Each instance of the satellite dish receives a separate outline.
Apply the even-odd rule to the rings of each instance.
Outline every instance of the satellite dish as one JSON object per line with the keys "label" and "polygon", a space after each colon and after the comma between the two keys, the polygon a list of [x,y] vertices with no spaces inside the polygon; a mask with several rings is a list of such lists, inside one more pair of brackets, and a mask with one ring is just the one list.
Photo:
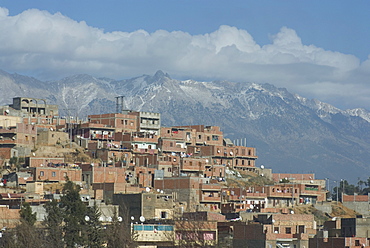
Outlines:
{"label": "satellite dish", "polygon": [[99,219],[99,221],[104,221],[104,217],[102,216],[100,216]]}
{"label": "satellite dish", "polygon": [[9,110],[7,109],[4,111],[8,114],[9,114]]}
{"label": "satellite dish", "polygon": [[149,193],[150,192],[150,188],[148,187],[147,186],[145,190],[147,190],[145,191]]}
{"label": "satellite dish", "polygon": [[159,192],[162,194],[165,192],[162,190]]}
{"label": "satellite dish", "polygon": [[118,218],[119,223],[120,222],[124,221],[123,220],[123,219],[120,215]]}
{"label": "satellite dish", "polygon": [[90,219],[90,217],[89,216],[85,216],[84,220],[85,218],[85,221],[89,221]]}
{"label": "satellite dish", "polygon": [[144,216],[140,216],[139,220],[141,221],[139,222],[145,222],[145,217]]}
{"label": "satellite dish", "polygon": [[157,189],[157,192],[160,193],[160,189]]}
{"label": "satellite dish", "polygon": [[260,169],[264,169],[264,165],[259,166],[262,168]]}
{"label": "satellite dish", "polygon": [[133,221],[135,219],[134,216],[131,216],[131,220]]}
{"label": "satellite dish", "polygon": [[35,156],[37,155],[33,152],[32,155]]}

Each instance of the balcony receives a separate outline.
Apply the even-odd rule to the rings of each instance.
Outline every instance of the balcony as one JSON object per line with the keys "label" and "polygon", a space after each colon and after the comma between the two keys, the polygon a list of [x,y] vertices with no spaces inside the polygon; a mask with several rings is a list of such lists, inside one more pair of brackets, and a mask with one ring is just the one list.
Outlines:
{"label": "balcony", "polygon": [[16,144],[17,143],[16,140],[10,139],[0,139],[0,144]]}
{"label": "balcony", "polygon": [[217,184],[200,184],[200,189],[204,191],[221,191],[221,185]]}
{"label": "balcony", "polygon": [[204,166],[192,165],[182,165],[181,168],[182,171],[204,171]]}
{"label": "balcony", "polygon": [[211,203],[215,202],[220,203],[221,201],[221,197],[219,196],[214,196],[216,197],[207,195],[201,195],[200,200],[200,202],[204,202]]}
{"label": "balcony", "polygon": [[148,154],[157,154],[158,152],[158,150],[156,149],[145,149],[135,148],[131,151],[133,151],[133,153]]}

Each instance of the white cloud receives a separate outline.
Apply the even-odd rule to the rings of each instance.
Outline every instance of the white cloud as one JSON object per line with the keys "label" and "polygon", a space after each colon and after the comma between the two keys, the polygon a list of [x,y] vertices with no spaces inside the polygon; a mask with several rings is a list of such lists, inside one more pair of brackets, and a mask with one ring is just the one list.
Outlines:
{"label": "white cloud", "polygon": [[[228,26],[222,26],[212,33],[194,36],[181,31],[171,32],[161,30],[151,33],[141,30],[129,33],[119,31],[108,33],[103,30],[89,26],[84,22],[77,22],[59,13],[53,14],[35,9],[31,9],[15,16],[9,16],[9,10],[0,7],[0,68],[12,72],[32,74],[41,79],[54,79],[77,73],[87,73],[96,76],[105,76],[117,79],[153,73],[159,69],[167,72],[175,78],[190,78],[210,80],[217,79],[240,81],[268,82],[308,97],[314,97],[324,101],[339,98],[349,106],[367,106],[368,97],[364,95],[369,90],[370,61],[361,62],[355,56],[325,50],[314,45],[304,45],[296,31],[283,26],[278,34],[272,36],[271,44],[263,46],[258,45],[247,31]],[[360,99],[357,103],[353,99]]]}

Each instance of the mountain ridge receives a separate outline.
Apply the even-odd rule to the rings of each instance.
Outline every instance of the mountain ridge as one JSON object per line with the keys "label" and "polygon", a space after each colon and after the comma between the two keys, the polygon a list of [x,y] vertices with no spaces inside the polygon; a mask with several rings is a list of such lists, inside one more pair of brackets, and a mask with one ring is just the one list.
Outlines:
{"label": "mountain ridge", "polygon": [[[11,103],[11,97],[24,96],[48,99],[51,104],[59,104],[61,111],[68,110],[73,115],[108,113],[115,112],[115,96],[124,96],[124,107],[128,109],[161,113],[163,126],[203,124],[220,126],[227,137],[231,139],[247,139],[247,145],[256,147],[259,157],[256,164],[263,164],[268,168],[273,168],[275,172],[307,173],[314,172],[320,177],[327,177],[333,179],[344,178],[355,181],[359,177],[370,173],[370,168],[366,161],[370,161],[370,156],[367,152],[370,148],[370,111],[358,108],[343,110],[315,99],[310,99],[291,93],[286,88],[277,88],[271,84],[243,83],[224,81],[202,82],[191,80],[174,80],[166,73],[159,71],[154,76],[144,75],[129,79],[119,80],[104,78],[97,78],[84,74],[76,75],[55,81],[43,82],[24,76],[20,77],[0,71],[0,86],[5,88],[8,83],[12,89],[11,94],[0,93],[3,100],[2,105]],[[354,175],[349,175],[348,170],[349,165],[352,171],[359,171]]]}

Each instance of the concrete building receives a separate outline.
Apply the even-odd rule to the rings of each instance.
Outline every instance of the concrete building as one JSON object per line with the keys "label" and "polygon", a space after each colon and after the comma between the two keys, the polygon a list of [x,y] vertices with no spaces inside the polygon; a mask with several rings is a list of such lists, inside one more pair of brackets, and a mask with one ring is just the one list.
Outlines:
{"label": "concrete building", "polygon": [[271,248],[275,247],[308,248],[309,241],[309,237],[316,234],[316,223],[313,215],[293,214],[259,214],[255,216],[253,221],[245,222],[236,222],[234,225],[234,239],[233,243],[234,247],[260,247]]}
{"label": "concrete building", "polygon": [[213,180],[208,178],[190,177],[173,177],[171,178],[155,179],[154,186],[156,189],[160,189],[167,193],[175,193],[175,197],[176,201],[185,202],[188,207],[187,211],[213,211],[220,212],[221,200],[221,192],[222,186]]}
{"label": "concrete building", "polygon": [[360,247],[370,247],[370,218],[343,218],[330,221],[324,222],[324,229],[319,231],[314,237],[310,238],[309,247],[318,248],[341,247],[351,248]]}
{"label": "concrete building", "polygon": [[59,115],[58,110],[58,105],[53,105],[47,104],[45,99],[41,99],[25,97],[15,97],[17,98],[13,98],[13,104],[9,105],[12,109],[19,110],[25,113],[33,115],[44,115],[57,116]]}
{"label": "concrete building", "polygon": [[346,207],[352,209],[365,217],[369,217],[370,215],[370,203],[369,194],[367,195],[349,195],[343,194],[342,197],[342,204]]}
{"label": "concrete building", "polygon": [[167,194],[155,192],[145,192],[147,193],[129,194],[114,194],[113,199],[113,203],[119,205],[121,210],[129,212],[129,216],[132,216],[135,222],[140,222],[140,217],[143,216],[147,220],[153,220],[164,221],[168,220],[173,219],[175,212],[175,206],[173,194]]}
{"label": "concrete building", "polygon": [[12,157],[24,157],[30,155],[32,149],[36,147],[37,134],[37,130],[35,125],[24,124],[22,123],[17,123],[16,126],[9,127],[0,129],[0,156],[4,159],[9,159]]}
{"label": "concrete building", "polygon": [[151,133],[156,135],[160,135],[161,118],[159,113],[143,112],[125,110],[121,113],[117,113],[94,115],[89,115],[88,117],[90,123],[103,124],[107,126],[112,127],[118,132],[128,133],[133,132],[146,132]]}

